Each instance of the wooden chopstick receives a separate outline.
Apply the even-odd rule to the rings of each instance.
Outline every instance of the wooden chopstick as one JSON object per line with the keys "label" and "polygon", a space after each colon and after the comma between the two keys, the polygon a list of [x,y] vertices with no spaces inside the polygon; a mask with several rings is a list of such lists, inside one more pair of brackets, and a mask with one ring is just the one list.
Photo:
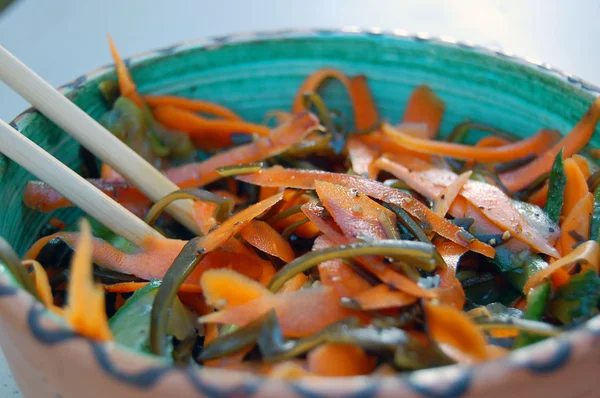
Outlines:
{"label": "wooden chopstick", "polygon": [[149,237],[163,237],[159,233],[90,183],[5,122],[0,119],[0,151],[34,175],[51,186],[84,211],[113,231],[136,245],[141,245],[144,240]]}
{"label": "wooden chopstick", "polygon": [[[4,48],[0,45],[0,79],[51,120],[67,132],[83,146],[122,175],[148,197],[155,202],[179,188],[149,163],[50,85]],[[201,234],[192,216],[193,201],[187,200],[182,200],[173,203],[167,208],[168,212],[189,229],[197,234]]]}

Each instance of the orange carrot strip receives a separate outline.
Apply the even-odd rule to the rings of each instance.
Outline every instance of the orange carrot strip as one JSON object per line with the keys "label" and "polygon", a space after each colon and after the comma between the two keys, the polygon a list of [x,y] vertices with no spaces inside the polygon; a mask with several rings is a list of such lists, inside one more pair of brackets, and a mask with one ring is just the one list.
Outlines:
{"label": "orange carrot strip", "polygon": [[449,306],[435,305],[426,302],[425,307],[428,327],[433,339],[439,343],[443,343],[448,344],[454,347],[478,360],[482,360],[487,358],[486,339],[484,335],[468,316],[461,311]]}
{"label": "orange carrot strip", "polygon": [[376,310],[390,308],[404,307],[412,304],[416,302],[417,298],[409,294],[396,290],[392,290],[387,284],[380,284],[362,292],[352,297],[361,307],[364,310]]}
{"label": "orange carrot strip", "polygon": [[274,167],[269,169],[264,169],[256,173],[236,177],[240,180],[262,186],[271,186],[288,187],[300,189],[315,189],[315,181],[319,180],[336,184],[355,189],[367,195],[390,204],[398,205],[422,223],[429,226],[442,236],[458,244],[469,248],[488,257],[493,257],[495,252],[493,248],[477,240],[467,243],[461,236],[461,229],[447,220],[437,215],[419,201],[414,199],[402,191],[388,187],[381,183],[366,178],[344,174],[305,170],[286,169]]}
{"label": "orange carrot strip", "polygon": [[379,117],[375,103],[368,85],[367,80],[365,75],[357,75],[349,79],[349,89],[353,104],[355,124],[357,130],[365,130],[371,128],[377,124],[379,120]]}
{"label": "orange carrot strip", "polygon": [[294,114],[305,110],[303,97],[305,93],[310,93],[317,92],[319,88],[323,83],[325,81],[329,79],[338,79],[346,88],[350,93],[350,82],[347,76],[342,72],[336,69],[328,68],[324,68],[314,72],[306,78],[297,92],[293,102],[292,111]]}
{"label": "orange carrot strip", "polygon": [[[443,194],[443,189],[427,179],[423,178],[421,174],[417,172],[413,172],[402,165],[394,162],[388,158],[382,157],[374,161],[374,167],[380,170],[386,171],[407,184],[412,189],[424,196],[431,199],[435,199]],[[456,174],[449,172],[453,182],[455,182]],[[435,171],[441,173],[439,169]]]}
{"label": "orange carrot strip", "polygon": [[302,205],[301,209],[304,214],[327,238],[337,243],[342,244],[340,243],[346,240],[337,224],[330,218],[323,218],[324,207],[320,206],[315,202],[310,202]]}
{"label": "orange carrot strip", "polygon": [[504,231],[508,230],[512,236],[528,244],[532,247],[540,252],[553,257],[559,257],[558,253],[544,237],[540,232],[531,226],[512,204],[509,197],[498,188],[492,185],[476,181],[469,181],[463,188],[460,194],[472,204],[482,210],[486,217]]}
{"label": "orange carrot strip", "polygon": [[[259,279],[263,268],[258,258],[245,256],[241,254],[224,251],[213,252],[222,246],[248,222],[265,212],[282,198],[281,193],[251,206],[233,215],[218,228],[202,238],[199,249],[203,249],[206,255],[186,280],[185,283],[197,283],[205,270],[212,268],[232,268],[240,273],[247,274],[255,279]],[[94,238],[92,243],[94,263],[109,269],[137,276],[145,280],[161,279],[182,249],[186,242],[182,240],[148,238],[139,252],[131,254],[121,252],[103,240]],[[25,255],[25,259],[35,259],[41,249],[52,239],[59,237],[72,247],[78,243],[81,237],[78,233],[60,232],[40,239],[36,242]],[[144,263],[144,267],[139,266]]]}
{"label": "orange carrot strip", "polygon": [[318,126],[318,120],[309,113],[302,113],[295,116],[293,120],[273,130],[270,137],[263,137],[252,143],[240,146],[221,152],[202,162],[189,164],[173,169],[167,170],[165,174],[172,181],[182,188],[203,186],[222,178],[216,169],[220,167],[256,162],[275,156],[285,151],[295,144],[299,142],[310,132]]}
{"label": "orange carrot strip", "polygon": [[74,252],[69,273],[68,294],[67,305],[64,312],[65,319],[70,323],[77,332],[85,336],[96,340],[105,341],[113,340],[106,313],[104,293],[101,287],[94,283],[92,272],[92,238],[90,224],[84,219],[81,223],[81,237]]}
{"label": "orange carrot strip", "polygon": [[294,292],[300,290],[309,280],[307,276],[303,273],[299,273],[284,283],[284,284],[278,291],[279,293],[290,292]]}
{"label": "orange carrot strip", "polygon": [[[367,281],[356,273],[351,267],[340,260],[335,259],[324,262],[318,265],[319,274],[321,283],[326,286],[331,286],[336,290],[340,297],[352,297],[372,287]],[[318,250],[330,247],[335,245],[334,241],[322,234],[315,241],[312,250]]]}
{"label": "orange carrot strip", "polygon": [[341,307],[339,303],[340,298],[335,291],[329,288],[314,288],[295,292],[266,295],[242,305],[229,307],[225,309],[200,318],[198,322],[207,323],[234,324],[240,326],[244,326],[273,309],[276,311],[284,335],[288,337],[302,337],[311,335],[332,323],[353,315],[365,319],[365,315]]}
{"label": "orange carrot strip", "polygon": [[523,291],[526,294],[533,288],[544,282],[546,280],[557,270],[566,268],[576,264],[587,265],[598,272],[600,268],[600,247],[596,241],[586,241],[575,248],[572,252],[553,262],[546,268],[536,273],[528,279],[524,286]]}
{"label": "orange carrot strip", "polygon": [[[102,285],[103,289],[107,292],[120,293],[128,293],[133,292],[142,288],[148,284],[148,282],[123,282],[110,285]],[[178,292],[187,293],[201,293],[202,289],[200,285],[188,283],[184,283],[179,288]]]}
{"label": "orange carrot strip", "polygon": [[579,242],[571,235],[572,230],[585,239],[589,239],[591,216],[594,204],[594,198],[592,194],[587,192],[573,207],[561,224],[561,235],[559,240],[559,244],[562,256],[567,255],[573,251],[573,247]]}
{"label": "orange carrot strip", "polygon": [[202,250],[206,253],[210,252],[221,246],[234,235],[240,231],[248,222],[262,214],[282,199],[283,195],[282,193],[274,195],[260,202],[256,203],[241,211],[233,215],[229,218],[218,228],[202,238],[200,245]]}
{"label": "orange carrot strip", "polygon": [[[362,194],[345,187],[321,181],[315,182],[317,192],[323,203],[345,235],[344,242],[335,242],[339,244],[351,242],[358,236],[367,236],[373,239],[383,239],[387,237],[381,226],[379,219],[380,214],[385,214],[388,219],[394,223],[396,218],[394,214]],[[417,297],[434,297],[434,295],[403,275],[388,268],[378,258],[368,257],[369,260],[361,259],[357,260],[366,268],[386,283],[393,285],[396,289]]]}
{"label": "orange carrot strip", "polygon": [[258,281],[261,285],[266,286],[270,283],[272,279],[276,272],[275,268],[271,262],[267,261],[263,261],[262,264],[262,273],[260,278]]}
{"label": "orange carrot strip", "polygon": [[[72,206],[72,203],[55,190],[45,183],[38,181],[29,181],[26,186],[23,197],[23,201],[26,206],[35,210],[46,213],[58,209]],[[128,183],[123,181],[110,182],[98,179],[89,179],[88,181],[110,197],[122,204],[133,203],[144,207],[149,207],[151,203],[139,190]]]}
{"label": "orange carrot strip", "polygon": [[497,147],[510,144],[512,142],[497,136],[486,136],[481,139],[477,142],[475,146],[478,147]]}
{"label": "orange carrot strip", "polygon": [[139,107],[143,107],[144,103],[139,95],[135,84],[127,67],[120,56],[110,35],[107,35],[107,39],[109,44],[111,54],[114,61],[118,79],[120,94],[134,102]]}
{"label": "orange carrot strip", "polygon": [[[394,155],[398,157],[397,161],[414,170],[426,169],[432,167],[432,155],[413,151],[401,145],[394,139],[379,130],[368,134],[360,135],[359,138],[366,144],[377,150],[381,153],[385,152]],[[417,134],[412,131],[416,131],[414,127],[409,128],[408,129],[404,123],[401,127],[407,129],[406,134]]]}
{"label": "orange carrot strip", "polygon": [[232,135],[238,133],[250,135],[255,134],[265,137],[269,136],[271,132],[269,128],[265,126],[237,120],[207,119],[196,114],[190,111],[184,110],[171,106],[158,106],[153,109],[153,114],[156,120],[169,129],[186,132],[197,147],[206,148],[223,148],[233,145]]}
{"label": "orange carrot strip", "polygon": [[[280,211],[286,210],[294,206],[301,205],[312,200],[309,196],[300,191],[286,190],[284,194],[284,198],[285,202]],[[318,228],[311,222],[306,223],[301,225],[294,230],[294,234],[304,238],[314,238],[319,232]],[[305,218],[302,214],[297,213],[275,223],[273,226],[278,231],[283,232],[288,226]]]}
{"label": "orange carrot strip", "polygon": [[67,225],[65,222],[57,218],[54,218],[54,217],[49,220],[49,225],[59,230],[60,230],[64,229]]}
{"label": "orange carrot strip", "polygon": [[535,152],[539,146],[546,146],[556,138],[557,133],[551,130],[542,130],[537,134],[527,139],[499,147],[479,147],[441,141],[429,140],[413,137],[385,123],[382,127],[383,132],[403,146],[414,151],[436,155],[440,155],[459,159],[472,160],[484,162],[504,162],[521,158]]}
{"label": "orange carrot strip", "polygon": [[[482,211],[486,217],[504,231],[508,230],[514,237],[525,242],[542,253],[557,257],[558,253],[538,231],[531,227],[510,201],[509,197],[498,188],[492,185],[476,181],[469,180],[463,186],[459,194]],[[441,196],[441,189],[435,185],[435,182],[428,181],[429,176],[435,179],[435,175],[444,175],[456,179],[457,175],[446,170],[431,170],[421,173],[412,173],[403,166],[381,157],[374,163],[379,167],[407,183],[418,192],[430,198]],[[452,183],[443,178],[436,181],[440,184],[448,185]],[[457,214],[451,206],[450,213],[457,218],[464,214]]]}
{"label": "orange carrot strip", "polygon": [[544,207],[547,201],[547,197],[549,188],[549,184],[546,182],[543,187],[538,190],[531,195],[528,200],[529,203],[534,204],[542,208]]}
{"label": "orange carrot strip", "polygon": [[414,171],[423,171],[431,169],[436,167],[429,161],[431,160],[426,160],[418,156],[413,156],[416,154],[421,155],[417,153],[406,151],[405,153],[393,153],[387,152],[383,153],[381,157],[392,160],[394,162],[402,165],[408,169]]}
{"label": "orange carrot strip", "polygon": [[426,123],[428,127],[428,139],[433,139],[437,136],[445,108],[444,102],[426,85],[421,85],[414,89],[409,99],[402,121],[404,123]]}
{"label": "orange carrot strip", "polygon": [[309,372],[320,376],[335,377],[342,377],[366,375],[370,373],[374,370],[376,364],[374,358],[369,357],[362,348],[348,344],[323,344],[309,352],[307,356],[307,363]]}
{"label": "orange carrot strip", "polygon": [[282,191],[282,188],[276,187],[260,187],[259,200],[263,200],[273,195]]}
{"label": "orange carrot strip", "polygon": [[416,283],[407,277],[382,263],[382,261],[372,261],[374,260],[371,256],[368,261],[364,259],[358,259],[359,263],[383,282],[391,286],[399,291],[401,291],[416,297],[431,298],[437,298],[436,293],[432,290],[428,290],[421,287]]}
{"label": "orange carrot strip", "polygon": [[562,268],[559,268],[552,273],[550,277],[552,283],[555,290],[569,282],[570,276],[570,275],[568,271]]}
{"label": "orange carrot strip", "polygon": [[220,117],[227,120],[236,121],[242,121],[243,119],[230,109],[221,105],[207,101],[167,95],[161,96],[144,96],[143,99],[150,107],[170,106],[184,110],[208,114]]}
{"label": "orange carrot strip", "polygon": [[346,144],[353,170],[357,175],[368,176],[371,165],[379,153],[367,145],[357,136],[350,136],[347,140]]}
{"label": "orange carrot strip", "polygon": [[201,284],[207,304],[211,305],[218,308],[223,308],[245,304],[257,298],[273,294],[259,283],[236,272],[228,269],[215,269],[206,271],[201,278]]}
{"label": "orange carrot strip", "polygon": [[460,281],[456,277],[456,270],[461,257],[466,252],[465,248],[450,241],[440,239],[436,239],[435,245],[438,252],[442,257],[447,265],[446,268],[439,270],[438,274],[440,277],[440,284],[438,288],[432,289],[437,295],[438,300],[442,303],[453,307],[462,310],[465,304],[466,296]]}
{"label": "orange carrot strip", "polygon": [[[497,136],[487,136],[479,140],[475,145],[475,147],[498,147],[509,144],[512,142]],[[464,168],[469,169],[473,167],[476,162],[472,160],[470,160],[465,163]]]}
{"label": "orange carrot strip", "polygon": [[429,128],[427,123],[401,123],[394,126],[399,130],[405,133],[414,137],[425,139],[429,139]]}
{"label": "orange carrot strip", "polygon": [[22,265],[27,267],[29,266],[33,267],[34,272],[30,273],[30,277],[34,280],[36,289],[43,304],[49,309],[58,314],[62,314],[62,310],[58,307],[54,305],[53,297],[51,288],[49,282],[48,276],[45,269],[43,267],[38,261],[32,260],[26,260],[22,262]]}
{"label": "orange carrot strip", "polygon": [[203,234],[208,234],[211,229],[218,223],[214,216],[214,212],[217,205],[214,203],[198,201],[194,201],[192,209],[192,218]]}
{"label": "orange carrot strip", "polygon": [[591,176],[591,172],[590,169],[589,164],[586,158],[578,154],[576,154],[571,157],[577,164],[579,168],[583,174],[586,180]]}
{"label": "orange carrot strip", "polygon": [[244,240],[245,240],[251,245],[264,252],[280,258],[285,261],[288,262],[292,261],[295,257],[294,251],[288,242],[274,229],[266,222],[257,220],[253,220],[239,232]]}
{"label": "orange carrot strip", "polygon": [[584,175],[578,165],[573,159],[569,158],[564,161],[564,167],[565,175],[567,180],[564,191],[564,197],[561,215],[566,216],[571,213],[576,204],[588,193],[588,188],[585,176]]}
{"label": "orange carrot strip", "polygon": [[[315,185],[316,191],[324,206],[328,210],[347,237],[352,238],[365,235],[369,236],[373,238],[385,239],[386,235],[379,220],[379,215],[384,214],[394,227],[396,222],[396,217],[393,212],[378,204],[365,195],[357,191],[353,193],[351,189],[338,185],[323,181],[315,181]],[[386,237],[390,239],[393,237]]]}
{"label": "orange carrot strip", "polygon": [[555,158],[561,149],[563,149],[563,157],[569,157],[577,153],[586,145],[593,134],[600,117],[600,99],[596,99],[585,114],[571,131],[550,149],[545,152],[533,161],[517,169],[501,174],[500,179],[507,188],[514,191],[524,189],[537,178],[545,173],[550,172]]}
{"label": "orange carrot strip", "polygon": [[124,178],[112,168],[112,167],[105,163],[102,163],[101,168],[101,176],[100,174],[101,179],[107,180],[111,180],[124,181]]}
{"label": "orange carrot strip", "polygon": [[204,301],[203,295],[195,292],[182,292],[181,289],[178,293],[178,297],[182,302],[185,305],[193,310],[199,315],[205,315],[212,312],[212,308]]}
{"label": "orange carrot strip", "polygon": [[444,217],[461,190],[472,174],[470,170],[463,173],[443,191],[443,193],[437,197],[434,203],[433,210],[435,213],[442,217]]}

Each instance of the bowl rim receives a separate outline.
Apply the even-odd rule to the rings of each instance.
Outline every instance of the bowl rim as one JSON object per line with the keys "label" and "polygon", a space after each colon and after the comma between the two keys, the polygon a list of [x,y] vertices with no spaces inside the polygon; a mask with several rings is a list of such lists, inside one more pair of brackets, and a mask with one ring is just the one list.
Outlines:
{"label": "bowl rim", "polygon": [[[312,38],[317,39],[334,35],[349,36],[379,36],[403,40],[411,40],[468,50],[499,59],[509,63],[515,63],[535,69],[551,77],[559,79],[578,89],[596,97],[600,96],[600,87],[536,59],[518,55],[502,50],[496,50],[468,41],[462,41],[449,36],[432,36],[426,33],[412,33],[403,29],[384,30],[378,27],[366,28],[348,26],[337,29],[287,29],[253,32],[219,36],[211,36],[176,43],[167,47],[146,51],[124,59],[127,64],[133,66],[146,60],[163,58],[192,49],[215,50],[229,45],[299,38]],[[537,373],[545,373],[557,370],[571,359],[585,356],[582,349],[573,352],[573,347],[600,337],[600,314],[559,335],[517,350],[502,358],[477,364],[455,365],[405,372],[390,376],[360,376],[333,378],[315,376],[310,378],[311,382],[327,386],[331,386],[345,380],[362,380],[401,379],[410,385],[413,390],[421,393],[429,391],[428,388],[439,382],[438,376],[442,375],[459,384],[456,388],[468,388],[469,380],[486,367],[494,366],[498,369],[503,368],[509,373],[525,369]],[[69,98],[90,80],[114,70],[114,64],[107,64],[83,75],[59,87],[59,91]],[[142,358],[152,358],[157,365],[171,369],[176,367],[155,356],[130,349],[115,342],[94,343],[91,339],[83,338],[93,344]],[[31,308],[40,307],[30,295],[26,292],[11,278],[0,275],[0,288],[13,289],[15,293],[24,293],[19,295],[23,304],[29,299]],[[38,112],[35,108],[29,107],[14,118],[9,124],[18,129],[19,124],[26,123],[29,116]],[[52,320],[53,326],[65,329],[67,325],[45,308],[37,308],[41,315]],[[271,379],[267,376],[250,374],[228,369],[217,369],[219,373],[241,375],[255,379]],[[215,368],[197,367],[196,375],[207,371],[212,372]],[[296,385],[296,381],[284,380],[286,384]]]}

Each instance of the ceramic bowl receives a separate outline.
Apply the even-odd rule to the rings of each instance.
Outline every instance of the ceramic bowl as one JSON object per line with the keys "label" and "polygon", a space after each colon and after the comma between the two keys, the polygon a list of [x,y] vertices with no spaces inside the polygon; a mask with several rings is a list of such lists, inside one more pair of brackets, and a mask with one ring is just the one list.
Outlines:
{"label": "ceramic bowl", "polygon": [[[442,128],[445,134],[458,122],[471,118],[526,136],[545,126],[568,132],[600,91],[591,85],[539,63],[453,41],[432,39],[395,32],[347,30],[338,31],[290,31],[222,37],[181,44],[147,53],[131,59],[134,79],[142,93],[169,93],[212,100],[230,107],[248,120],[261,121],[267,110],[290,108],[293,95],[304,77],[317,68],[331,66],[352,74],[363,73],[367,75],[381,114],[391,121],[399,120],[412,87],[427,82],[448,104]],[[25,397],[79,398],[92,396],[145,397],[251,397],[449,397],[492,397],[523,396],[569,397],[598,396],[595,378],[600,368],[600,316],[592,319],[575,330],[515,352],[504,359],[470,366],[451,366],[384,377],[316,378],[289,382],[216,369],[174,368],[158,358],[134,352],[117,344],[102,344],[77,336],[17,286],[5,268],[0,267],[0,304],[1,344],[15,378]],[[52,215],[36,213],[24,207],[21,200],[25,183],[33,177],[17,165],[3,158],[0,162],[0,189],[3,209],[0,213],[0,233],[22,254]],[[79,169],[78,144],[36,111],[31,109],[17,117],[11,124],[72,168]],[[96,119],[106,110],[97,88],[99,81],[116,76],[111,65],[72,81],[62,88],[64,94]],[[332,90],[326,94],[330,106],[351,112],[344,92]],[[69,222],[75,220],[81,213],[70,209],[54,215]],[[600,135],[596,134],[592,141],[596,147],[600,143]]]}

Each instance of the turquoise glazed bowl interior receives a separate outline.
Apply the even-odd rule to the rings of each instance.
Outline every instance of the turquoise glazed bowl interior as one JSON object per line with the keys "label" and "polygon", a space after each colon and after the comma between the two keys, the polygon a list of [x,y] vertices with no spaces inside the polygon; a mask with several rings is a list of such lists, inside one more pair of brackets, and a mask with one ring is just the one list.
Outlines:
{"label": "turquoise glazed bowl interior", "polygon": [[[309,31],[305,32],[284,32],[226,37],[176,45],[130,59],[134,79],[142,94],[170,94],[213,101],[231,108],[250,121],[261,122],[268,111],[275,109],[290,110],[294,95],[305,77],[318,68],[333,67],[350,74],[366,74],[381,116],[391,122],[399,122],[411,91],[419,84],[427,83],[447,104],[441,131],[445,135],[458,123],[468,119],[489,124],[525,137],[544,127],[558,129],[563,134],[569,131],[586,111],[598,92],[592,86],[542,65],[528,62],[506,55],[458,43],[408,36],[370,32],[350,32]],[[21,199],[26,182],[35,178],[14,163],[2,157],[0,164],[0,186],[3,209],[0,213],[0,232],[22,255],[36,239],[42,228],[52,216],[71,222],[81,214],[78,210],[68,209],[51,214],[38,213],[25,207]],[[12,121],[16,128],[75,170],[79,170],[78,143],[36,111],[28,110]],[[63,93],[96,119],[107,110],[97,87],[101,80],[117,78],[111,65],[77,79],[62,88]],[[461,384],[446,391],[449,395],[436,395],[428,389],[435,380],[436,369],[395,381],[410,383],[410,391],[427,396],[455,396],[452,392],[465,393],[471,384],[481,390],[483,385],[466,378],[453,367]],[[343,88],[331,83],[325,90],[327,104],[351,116],[349,100]],[[502,375],[507,375],[524,365],[531,365],[526,354],[501,360]],[[563,342],[572,343],[571,339],[544,341],[546,351],[564,355],[564,349],[570,350],[567,359],[577,350],[570,346],[564,348]],[[598,334],[599,322],[596,318],[584,326]],[[467,368],[468,376],[474,378],[479,370]],[[591,145],[600,145],[600,135],[595,134]],[[554,365],[555,357],[550,356],[548,370]],[[522,351],[533,353],[537,345]]]}

